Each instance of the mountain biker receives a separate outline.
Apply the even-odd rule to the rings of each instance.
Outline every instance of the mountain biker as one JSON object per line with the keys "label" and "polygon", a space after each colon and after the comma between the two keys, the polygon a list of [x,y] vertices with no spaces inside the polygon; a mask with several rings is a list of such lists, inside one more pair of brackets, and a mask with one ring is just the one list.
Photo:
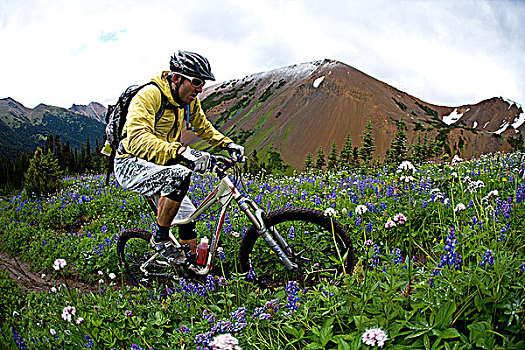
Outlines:
{"label": "mountain biker", "polygon": [[[151,79],[159,86],[146,85],[131,100],[123,133],[124,138],[120,143],[115,160],[114,171],[117,181],[125,188],[147,196],[160,195],[157,207],[157,223],[150,242],[151,246],[166,258],[179,258],[180,253],[175,250],[169,239],[169,228],[174,218],[183,219],[195,211],[195,207],[187,195],[192,171],[203,173],[210,168],[210,153],[190,148],[179,141],[184,120],[195,133],[211,145],[227,149],[233,158],[243,156],[244,148],[216,130],[206,117],[197,96],[202,90],[206,80],[215,80],[208,61],[204,56],[192,52],[178,51],[170,58],[170,71],[163,71]],[[188,244],[194,257],[196,251],[197,241],[196,224],[192,223],[178,226],[180,244]],[[162,101],[162,93],[167,97],[168,103],[161,117],[156,121],[154,117],[161,107]]]}

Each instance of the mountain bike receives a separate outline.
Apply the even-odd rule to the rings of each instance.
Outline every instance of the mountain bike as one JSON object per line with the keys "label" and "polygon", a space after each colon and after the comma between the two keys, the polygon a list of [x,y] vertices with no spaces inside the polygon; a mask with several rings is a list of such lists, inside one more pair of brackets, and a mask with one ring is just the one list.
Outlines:
{"label": "mountain bike", "polygon": [[[247,277],[262,286],[274,287],[292,280],[308,285],[312,285],[324,279],[333,279],[340,273],[351,273],[353,267],[354,253],[350,239],[344,228],[335,218],[315,209],[299,207],[288,207],[265,213],[253,199],[237,190],[239,185],[247,194],[239,163],[225,156],[212,156],[213,165],[212,172],[217,175],[218,184],[188,218],[172,221],[172,227],[198,220],[214,203],[220,203],[214,231],[209,240],[209,252],[203,265],[199,265],[187,258],[183,260],[168,261],[150,247],[151,233],[145,230],[137,229],[126,230],[120,236],[117,243],[117,250],[119,261],[130,281],[135,286],[148,285],[154,280],[168,280],[181,278],[198,278],[209,274],[215,260],[220,237],[226,213],[232,202],[236,203],[251,223],[251,227],[245,232],[239,247],[238,264],[242,273],[246,273]],[[170,229],[170,239],[175,248],[183,251],[183,256],[190,257],[189,247],[182,247]],[[156,215],[156,197],[145,198]],[[229,179],[232,172],[234,180]]]}

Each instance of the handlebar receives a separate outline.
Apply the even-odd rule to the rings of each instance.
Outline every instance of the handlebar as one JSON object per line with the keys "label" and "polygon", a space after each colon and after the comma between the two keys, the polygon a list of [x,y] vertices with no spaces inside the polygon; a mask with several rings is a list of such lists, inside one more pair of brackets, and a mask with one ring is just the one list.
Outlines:
{"label": "handlebar", "polygon": [[235,159],[219,155],[210,155],[211,167],[210,165],[211,172],[216,173],[220,178],[228,170],[233,167],[239,163],[243,163],[247,157],[241,157],[241,159]]}

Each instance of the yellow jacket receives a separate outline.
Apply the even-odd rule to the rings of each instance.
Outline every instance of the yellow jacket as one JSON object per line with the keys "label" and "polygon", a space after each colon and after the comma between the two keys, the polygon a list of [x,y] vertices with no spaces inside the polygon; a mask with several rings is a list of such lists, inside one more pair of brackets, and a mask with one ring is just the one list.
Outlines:
{"label": "yellow jacket", "polygon": [[[177,141],[183,126],[185,115],[185,108],[174,101],[167,78],[169,71],[165,71],[160,73],[152,79],[161,89],[163,94],[167,97],[168,103],[161,118],[155,124],[155,116],[161,105],[161,93],[155,85],[148,85],[140,90],[131,101],[123,130],[125,137],[121,143],[128,154],[121,155],[117,154],[117,158],[132,155],[154,163],[164,165],[171,159],[176,157],[178,148],[183,145]],[[201,107],[200,101],[197,97],[190,105],[189,121],[196,134],[211,145],[222,147],[233,141],[217,131],[207,119]]]}

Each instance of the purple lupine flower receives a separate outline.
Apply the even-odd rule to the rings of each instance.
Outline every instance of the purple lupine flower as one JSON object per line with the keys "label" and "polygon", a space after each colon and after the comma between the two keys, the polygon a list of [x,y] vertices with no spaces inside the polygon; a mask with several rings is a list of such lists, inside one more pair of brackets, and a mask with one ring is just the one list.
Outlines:
{"label": "purple lupine flower", "polygon": [[486,264],[490,264],[488,265],[492,266],[494,265],[494,261],[495,259],[493,253],[491,249],[487,249],[483,257],[483,261],[479,263],[482,267],[483,266]]}
{"label": "purple lupine flower", "polygon": [[292,313],[298,309],[300,304],[299,303],[300,299],[298,295],[297,281],[289,281],[285,289],[288,294],[288,302],[285,306],[289,308],[291,314]]}

